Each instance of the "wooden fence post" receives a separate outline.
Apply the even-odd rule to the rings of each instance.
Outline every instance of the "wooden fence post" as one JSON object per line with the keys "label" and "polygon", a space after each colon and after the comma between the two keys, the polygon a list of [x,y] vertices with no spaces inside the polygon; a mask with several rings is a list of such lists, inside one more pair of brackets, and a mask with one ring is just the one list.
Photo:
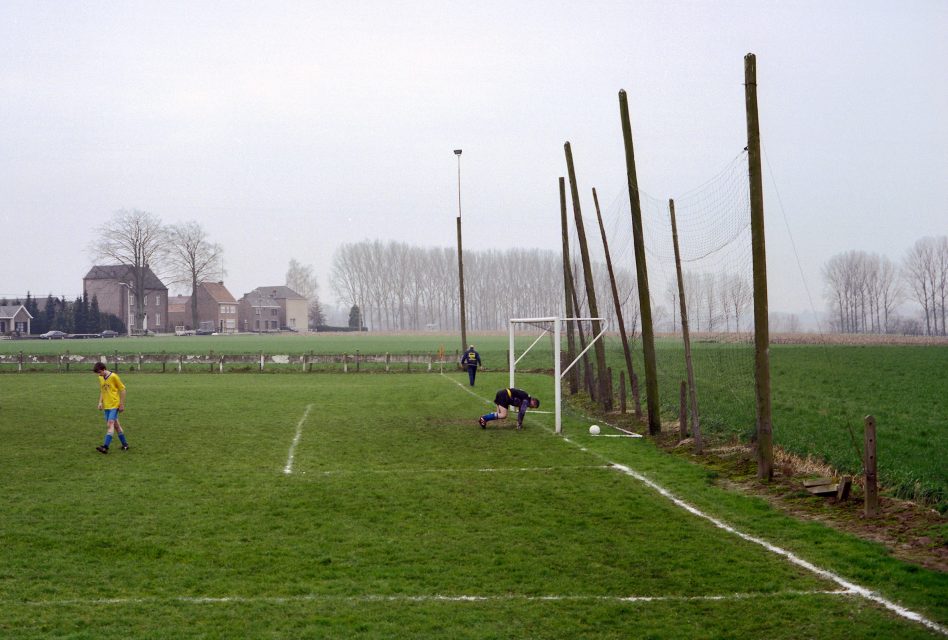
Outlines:
{"label": "wooden fence post", "polygon": [[643,414],[641,405],[639,387],[637,374],[632,374],[631,387],[634,404],[634,409],[635,415],[638,420],[642,420]]}
{"label": "wooden fence post", "polygon": [[620,371],[620,413],[624,415],[627,410],[627,396],[625,375],[625,371]]}
{"label": "wooden fence post", "polygon": [[866,518],[872,518],[877,516],[879,511],[877,479],[876,438],[876,424],[874,416],[869,415],[864,418],[865,430],[865,450],[864,457],[865,479],[865,503],[864,514]]}
{"label": "wooden fence post", "polygon": [[356,350],[355,355],[356,372],[358,373],[360,371],[360,367],[359,350]]}
{"label": "wooden fence post", "polygon": [[22,372],[23,366],[23,353],[21,350],[18,354],[17,362],[18,364],[18,370],[17,368],[18,373]]}
{"label": "wooden fence post", "polygon": [[688,419],[687,394],[687,384],[683,379],[680,383],[679,404],[679,431],[680,439],[683,440],[687,438],[688,434],[688,428],[687,423]]}
{"label": "wooden fence post", "polygon": [[612,367],[606,367],[606,380],[604,381],[603,390],[604,394],[607,394],[603,401],[604,406],[609,408],[607,410],[612,410],[614,406],[614,381]]}

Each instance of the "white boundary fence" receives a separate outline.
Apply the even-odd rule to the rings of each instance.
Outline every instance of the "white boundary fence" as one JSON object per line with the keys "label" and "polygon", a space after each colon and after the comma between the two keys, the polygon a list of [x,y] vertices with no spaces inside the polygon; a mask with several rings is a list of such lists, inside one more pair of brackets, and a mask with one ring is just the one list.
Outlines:
{"label": "white boundary fence", "polygon": [[18,372],[49,371],[65,372],[90,370],[95,363],[102,362],[115,371],[143,370],[147,367],[149,371],[194,371],[198,366],[209,371],[223,373],[228,365],[259,371],[276,367],[303,372],[320,371],[349,372],[372,371],[443,371],[445,366],[454,367],[457,359],[449,361],[438,355],[430,353],[336,354],[265,354],[223,354],[211,352],[200,354],[139,353],[131,354],[114,352],[95,355],[64,354],[30,355],[22,353],[0,355],[0,370],[14,370]]}

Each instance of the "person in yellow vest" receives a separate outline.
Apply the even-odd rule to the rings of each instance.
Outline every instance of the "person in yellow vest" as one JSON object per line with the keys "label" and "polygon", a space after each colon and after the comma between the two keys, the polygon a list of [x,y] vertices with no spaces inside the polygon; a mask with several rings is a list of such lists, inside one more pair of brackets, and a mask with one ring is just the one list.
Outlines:
{"label": "person in yellow vest", "polygon": [[124,452],[130,449],[117,415],[125,410],[126,387],[117,374],[108,370],[104,363],[95,363],[93,370],[100,379],[100,394],[98,404],[98,409],[104,411],[105,418],[107,425],[107,431],[103,444],[95,448],[102,454],[108,454],[111,441],[117,431]]}
{"label": "person in yellow vest", "polygon": [[527,392],[517,388],[506,388],[498,391],[494,400],[497,411],[481,416],[478,421],[482,429],[486,428],[487,422],[494,420],[502,420],[507,418],[508,414],[508,408],[512,405],[518,408],[517,425],[518,430],[523,429],[523,420],[528,408],[538,408],[540,404],[539,398],[531,397]]}

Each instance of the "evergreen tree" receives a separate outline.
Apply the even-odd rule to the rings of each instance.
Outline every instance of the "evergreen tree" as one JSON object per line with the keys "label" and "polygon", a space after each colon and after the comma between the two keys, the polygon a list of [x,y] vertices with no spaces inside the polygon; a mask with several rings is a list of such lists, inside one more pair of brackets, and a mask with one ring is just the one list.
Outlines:
{"label": "evergreen tree", "polygon": [[93,295],[89,310],[89,333],[99,333],[104,329],[102,316],[98,305],[97,296]]}
{"label": "evergreen tree", "polygon": [[42,319],[36,299],[31,296],[30,292],[28,292],[25,305],[26,309],[34,319],[30,322],[31,333],[42,333],[46,331],[42,326]]}
{"label": "evergreen tree", "polygon": [[361,313],[358,305],[353,305],[350,310],[348,325],[350,329],[359,331],[363,330],[364,326],[361,316]]}
{"label": "evergreen tree", "polygon": [[84,333],[87,319],[87,310],[82,296],[78,296],[72,305],[72,332],[79,333]]}
{"label": "evergreen tree", "polygon": [[48,294],[45,304],[43,314],[43,321],[42,330],[38,333],[44,333],[54,328],[54,323],[56,315],[57,307],[56,301],[51,294]]}

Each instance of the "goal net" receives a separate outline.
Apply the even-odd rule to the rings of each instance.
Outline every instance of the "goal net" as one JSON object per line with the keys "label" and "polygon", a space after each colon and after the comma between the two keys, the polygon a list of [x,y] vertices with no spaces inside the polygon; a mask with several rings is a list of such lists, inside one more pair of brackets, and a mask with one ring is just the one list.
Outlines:
{"label": "goal net", "polygon": [[[606,330],[606,323],[603,318],[581,318],[540,317],[536,318],[515,318],[509,320],[509,385],[513,388],[516,384],[517,367],[529,354],[546,351],[552,359],[553,371],[553,411],[555,418],[555,432],[559,435],[562,431],[562,380],[587,354],[597,341],[601,339]],[[571,327],[590,326],[597,320],[602,326],[597,336],[587,330],[585,344],[568,362],[564,361],[562,349],[563,333]],[[538,334],[529,344],[518,353],[518,337],[522,338],[526,334],[533,338],[533,334]],[[549,345],[548,349],[536,348],[541,344]],[[541,361],[546,360],[547,366],[550,361],[541,356]],[[520,339],[520,345],[527,343]]]}

